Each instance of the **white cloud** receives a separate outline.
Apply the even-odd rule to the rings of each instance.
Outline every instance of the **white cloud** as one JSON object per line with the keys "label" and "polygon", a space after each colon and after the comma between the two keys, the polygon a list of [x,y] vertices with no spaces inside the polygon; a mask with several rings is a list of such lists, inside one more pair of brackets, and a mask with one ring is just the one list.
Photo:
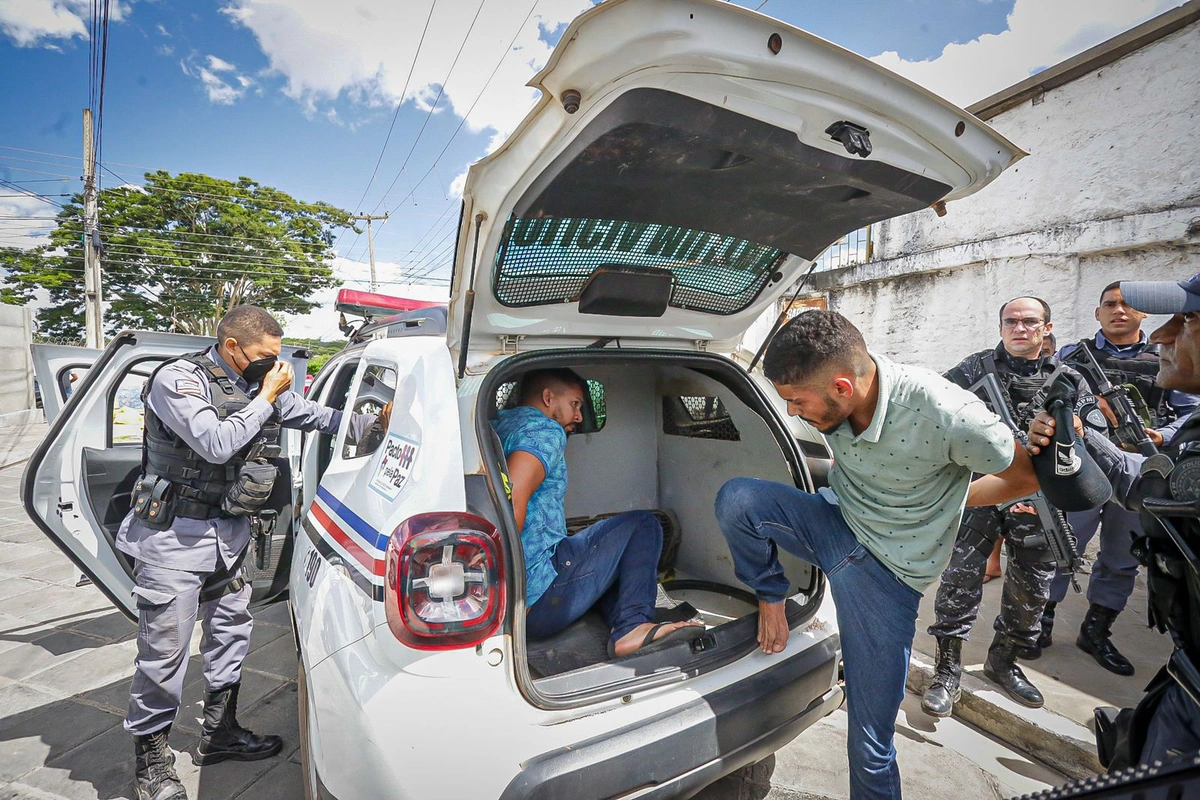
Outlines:
{"label": "white cloud", "polygon": [[160,35],[164,37],[171,38],[170,32],[160,23],[155,26],[156,30]]}
{"label": "white cloud", "polygon": [[231,72],[237,70],[233,65],[214,55],[209,54],[207,60],[209,69],[215,72]]}
{"label": "white cloud", "polygon": [[[51,204],[33,197],[0,197],[0,247],[17,247],[25,249],[49,243],[48,235],[55,228],[55,222],[51,218],[60,210]],[[5,194],[14,193],[10,188],[0,189]]]}
{"label": "white cloud", "polygon": [[[553,30],[590,6],[589,0],[539,0],[532,16],[517,30],[533,2],[529,0],[484,0],[474,28],[470,28],[478,3],[437,3],[414,66],[414,59],[432,0],[362,1],[350,13],[344,5],[318,0],[233,0],[222,10],[233,20],[252,31],[270,62],[270,70],[286,78],[285,93],[303,104],[310,113],[338,97],[348,97],[368,105],[393,106],[402,99],[427,111],[445,80],[444,95],[437,105],[461,118],[480,97],[465,125],[473,133],[487,128],[505,135],[513,129],[536,99],[536,92],[523,85],[545,62],[553,49],[538,37],[542,27]],[[516,34],[515,42],[482,97],[480,92]],[[446,78],[468,28],[472,31],[452,74]],[[411,66],[413,78],[404,87]]]}
{"label": "white cloud", "polygon": [[[92,0],[0,0],[0,30],[19,47],[44,46],[57,50],[56,40],[88,39],[91,14]],[[129,13],[129,8],[118,1],[110,7],[110,21],[121,21]]]}
{"label": "white cloud", "polygon": [[998,34],[986,34],[965,44],[948,44],[937,58],[924,61],[906,61],[894,51],[885,52],[871,59],[959,105],[969,105],[1028,77],[1041,69],[1051,66],[1180,4],[1180,0],[1016,0],[1006,30]]}
{"label": "white cloud", "polygon": [[[289,315],[283,322],[286,337],[303,338],[313,338],[336,341],[345,338],[338,328],[338,313],[335,309],[336,296],[340,288],[369,291],[369,265],[339,257],[332,262],[333,273],[344,282],[342,286],[317,293],[313,299],[321,305],[307,315]],[[448,301],[448,288],[444,286],[406,283],[402,265],[390,262],[377,261],[376,266],[379,293],[412,299],[444,302]]]}
{"label": "white cloud", "polygon": [[198,63],[195,54],[187,60],[180,60],[181,69],[186,75],[197,78],[201,83],[210,102],[220,105],[230,105],[243,97],[249,87],[254,85],[254,80],[239,72],[236,66],[212,54],[205,57],[205,66]]}

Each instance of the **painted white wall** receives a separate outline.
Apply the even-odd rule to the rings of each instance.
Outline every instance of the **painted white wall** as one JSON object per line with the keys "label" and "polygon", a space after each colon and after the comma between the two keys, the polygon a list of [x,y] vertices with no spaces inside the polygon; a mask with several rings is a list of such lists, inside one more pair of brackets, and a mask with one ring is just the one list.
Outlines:
{"label": "painted white wall", "polygon": [[0,304],[0,416],[34,408],[33,371],[30,347],[32,340],[32,313],[30,308]]}
{"label": "painted white wall", "polygon": [[1005,299],[1030,292],[1050,302],[1060,344],[1095,333],[1094,311],[1102,286],[1119,279],[1179,280],[1200,271],[1200,76],[1195,64],[1200,52],[1200,24],[1195,24],[1046,94],[1036,105],[1030,100],[993,118],[988,122],[1031,154],[978,194],[951,204],[945,218],[926,210],[877,225],[874,262],[814,276],[814,288],[828,293],[830,305],[861,327],[871,347],[901,360],[939,369],[951,366],[967,354],[998,342],[998,307]]}

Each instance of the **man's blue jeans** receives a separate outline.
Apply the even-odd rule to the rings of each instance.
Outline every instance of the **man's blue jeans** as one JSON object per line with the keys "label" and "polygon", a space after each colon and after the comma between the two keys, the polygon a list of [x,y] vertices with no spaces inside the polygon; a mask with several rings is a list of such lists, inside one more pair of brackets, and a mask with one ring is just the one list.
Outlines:
{"label": "man's blue jeans", "polygon": [[848,708],[848,746],[851,798],[901,798],[901,786],[893,740],[896,717],[903,699],[920,593],[901,581],[857,541],[838,508],[819,495],[807,493],[790,486],[758,479],[738,478],[727,482],[717,495],[716,516],[732,553],[737,578],[753,589],[759,599],[774,603],[785,599],[789,585],[777,556],[779,547],[817,566],[827,575],[836,609],[840,633]]}
{"label": "man's blue jeans", "polygon": [[544,638],[561,631],[595,606],[608,625],[614,642],[636,627],[653,619],[657,587],[657,569],[662,547],[663,532],[659,521],[648,511],[624,512],[601,521],[560,541],[552,558],[558,577],[528,611],[526,624],[528,633],[535,638]]}

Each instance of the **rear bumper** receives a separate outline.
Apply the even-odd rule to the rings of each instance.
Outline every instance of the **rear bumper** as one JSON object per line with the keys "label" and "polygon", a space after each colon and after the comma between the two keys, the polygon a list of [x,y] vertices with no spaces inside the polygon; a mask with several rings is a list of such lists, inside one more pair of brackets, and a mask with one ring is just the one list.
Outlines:
{"label": "rear bumper", "polygon": [[731,772],[767,757],[815,722],[837,709],[842,703],[842,690],[835,685],[839,646],[839,637],[833,636],[751,677],[651,720],[530,759],[501,795],[502,800],[579,800],[583,798],[634,797],[659,798],[687,796]]}

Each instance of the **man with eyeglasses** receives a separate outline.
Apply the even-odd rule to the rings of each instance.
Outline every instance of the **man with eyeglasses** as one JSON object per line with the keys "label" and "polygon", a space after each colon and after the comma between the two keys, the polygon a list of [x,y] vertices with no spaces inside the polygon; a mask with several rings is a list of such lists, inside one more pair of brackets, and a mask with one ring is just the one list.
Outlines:
{"label": "man with eyeglasses", "polygon": [[[1132,594],[1139,565],[1131,550],[1132,542],[1143,535],[1138,515],[1111,501],[1100,508],[1068,514],[1081,554],[1099,529],[1100,551],[1092,569],[1087,591],[1089,607],[1076,640],[1076,646],[1093,657],[1102,668],[1124,677],[1134,675],[1134,666],[1111,641],[1111,627]],[[1093,337],[1063,346],[1058,355],[1065,363],[1083,363],[1084,349],[1089,350],[1111,384],[1131,386],[1145,403],[1151,428],[1156,430],[1188,415],[1200,405],[1200,397],[1154,385],[1160,362],[1158,348],[1141,329],[1142,322],[1148,315],[1126,304],[1118,281],[1104,287],[1094,314],[1101,328]],[[1036,658],[1051,644],[1056,605],[1065,598],[1069,577],[1064,572],[1054,579],[1042,621],[1038,645],[1021,657]],[[1115,417],[1102,401],[1101,407],[1109,421],[1108,437],[1115,442]],[[1161,433],[1153,429],[1151,437],[1158,446],[1164,441]]]}
{"label": "man with eyeglasses", "polygon": [[[1042,615],[1057,567],[1046,545],[1046,535],[1033,506],[1018,502],[1003,508],[974,506],[965,511],[949,566],[943,573],[935,602],[936,622],[927,629],[937,640],[936,676],[922,699],[922,709],[933,716],[948,717],[961,694],[961,648],[977,619],[988,556],[1001,536],[1008,545],[1009,563],[1004,577],[1002,603],[983,673],[1016,701],[1028,707],[1042,707],[1044,698],[1015,662],[1021,651],[1036,646]],[[990,373],[996,378],[1020,439],[1033,416],[1031,400],[1060,362],[1053,356],[1042,357],[1043,341],[1052,328],[1050,307],[1043,299],[1028,296],[1013,299],[1000,307],[1000,343],[994,348],[971,354],[945,374],[946,379],[969,390]],[[1069,371],[1077,387],[1075,412],[1099,430],[1105,425],[1094,398],[1079,373]],[[991,401],[982,390],[977,390],[982,400]]]}

